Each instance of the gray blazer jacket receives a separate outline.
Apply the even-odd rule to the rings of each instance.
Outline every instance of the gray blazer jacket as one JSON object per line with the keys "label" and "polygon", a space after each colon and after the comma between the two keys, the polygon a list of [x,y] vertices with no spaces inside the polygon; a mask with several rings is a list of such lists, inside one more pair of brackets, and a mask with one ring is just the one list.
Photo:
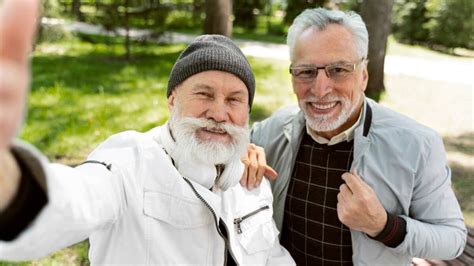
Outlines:
{"label": "gray blazer jacket", "polygon": [[[461,254],[465,245],[467,232],[460,207],[451,187],[451,172],[448,166],[442,140],[436,132],[406,117],[380,105],[370,99],[366,98],[362,116],[363,123],[356,129],[354,139],[354,159],[351,167],[373,188],[382,204],[389,213],[399,215],[407,221],[407,234],[404,241],[395,248],[388,247],[380,242],[370,239],[366,234],[352,230],[353,262],[357,265],[371,265],[388,264],[409,265],[413,257],[437,259],[451,259]],[[280,231],[282,226],[285,201],[290,178],[305,126],[305,119],[298,107],[288,107],[279,110],[266,120],[254,124],[251,135],[252,142],[265,148],[268,163],[279,173],[278,179],[272,183],[274,198],[274,217]]]}

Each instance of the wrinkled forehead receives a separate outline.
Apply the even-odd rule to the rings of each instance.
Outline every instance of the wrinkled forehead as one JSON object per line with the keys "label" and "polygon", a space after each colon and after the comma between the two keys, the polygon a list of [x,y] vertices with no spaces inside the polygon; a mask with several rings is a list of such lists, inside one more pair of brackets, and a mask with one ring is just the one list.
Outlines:
{"label": "wrinkled forehead", "polygon": [[311,61],[325,61],[318,63],[323,63],[325,64],[338,61],[350,61],[359,60],[358,56],[356,44],[353,36],[350,31],[345,28],[345,27],[338,24],[331,24],[323,29],[320,29],[315,26],[310,27],[304,30],[297,39],[295,46],[294,55],[292,63],[302,60]]}

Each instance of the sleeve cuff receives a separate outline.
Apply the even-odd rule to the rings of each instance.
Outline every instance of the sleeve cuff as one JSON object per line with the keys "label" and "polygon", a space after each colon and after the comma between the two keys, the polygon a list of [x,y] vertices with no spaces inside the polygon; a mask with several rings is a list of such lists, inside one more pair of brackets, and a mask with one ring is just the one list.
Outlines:
{"label": "sleeve cuff", "polygon": [[392,248],[396,247],[404,241],[406,234],[406,221],[402,218],[398,216],[391,214],[387,212],[387,222],[384,228],[377,236],[373,237],[368,236],[374,240],[382,242],[385,245]]}
{"label": "sleeve cuff", "polygon": [[0,240],[7,241],[14,240],[36,217],[47,202],[47,197],[45,192],[35,179],[31,171],[22,160],[15,156],[20,166],[21,172],[21,177],[20,186],[17,191],[17,193],[8,207],[4,211],[0,212],[0,232]]}

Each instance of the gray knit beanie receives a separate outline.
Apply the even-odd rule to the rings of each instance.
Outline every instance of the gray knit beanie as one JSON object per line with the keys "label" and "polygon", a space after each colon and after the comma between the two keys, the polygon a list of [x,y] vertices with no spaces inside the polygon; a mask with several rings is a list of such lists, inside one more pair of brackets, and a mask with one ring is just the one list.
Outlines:
{"label": "gray knit beanie", "polygon": [[255,90],[255,81],[253,73],[249,64],[246,58],[240,49],[235,45],[231,39],[221,35],[202,35],[194,39],[184,51],[180,54],[171,71],[168,82],[167,93],[167,97],[169,97],[173,89],[189,77],[201,72],[211,70],[218,70],[228,72],[233,74],[240,78],[246,84],[249,95],[249,108],[252,104]]}

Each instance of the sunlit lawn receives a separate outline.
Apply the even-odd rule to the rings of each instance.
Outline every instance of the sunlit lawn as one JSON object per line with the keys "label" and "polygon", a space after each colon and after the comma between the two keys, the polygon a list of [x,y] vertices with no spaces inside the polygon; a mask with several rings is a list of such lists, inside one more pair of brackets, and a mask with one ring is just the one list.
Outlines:
{"label": "sunlit lawn", "polygon": [[[73,165],[79,163],[99,143],[112,134],[126,130],[145,131],[163,123],[169,117],[166,102],[166,85],[169,72],[183,45],[157,45],[135,46],[133,52],[133,60],[128,62],[122,59],[123,50],[120,45],[90,44],[74,39],[62,43],[42,44],[37,46],[33,59],[33,80],[27,122],[21,133],[22,138],[32,143],[46,154],[50,159]],[[291,89],[286,63],[278,61],[250,58],[257,82],[257,91],[250,122],[265,118],[278,107],[296,102]],[[465,210],[469,225],[474,225],[474,208],[472,204],[474,192],[474,184],[472,176],[472,168],[453,163],[453,180],[455,189]],[[42,260],[23,263],[29,265],[79,265],[88,264],[87,255],[87,242],[78,245],[56,253]],[[468,155],[472,159],[474,146],[471,135],[464,139],[450,138],[447,147]],[[394,53],[411,53],[402,47],[395,47]]]}

